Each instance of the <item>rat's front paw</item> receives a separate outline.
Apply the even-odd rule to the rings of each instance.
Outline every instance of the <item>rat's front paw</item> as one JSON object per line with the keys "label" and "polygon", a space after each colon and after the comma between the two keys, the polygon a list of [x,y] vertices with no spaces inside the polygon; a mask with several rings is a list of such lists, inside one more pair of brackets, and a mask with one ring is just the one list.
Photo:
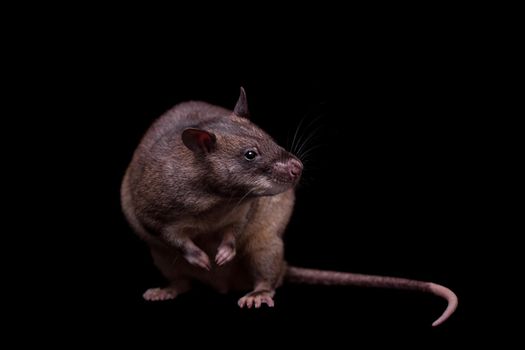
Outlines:
{"label": "rat's front paw", "polygon": [[192,250],[184,254],[184,258],[192,265],[200,267],[209,271],[211,268],[211,263],[209,257],[201,250]]}
{"label": "rat's front paw", "polygon": [[236,254],[235,247],[232,245],[223,245],[219,246],[217,254],[215,258],[215,261],[217,265],[221,266],[230,261],[234,258]]}

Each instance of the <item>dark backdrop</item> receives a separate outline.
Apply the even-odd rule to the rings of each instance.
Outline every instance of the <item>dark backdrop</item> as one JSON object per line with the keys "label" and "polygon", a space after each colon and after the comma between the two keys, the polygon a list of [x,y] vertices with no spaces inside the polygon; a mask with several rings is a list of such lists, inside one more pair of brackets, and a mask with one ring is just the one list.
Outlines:
{"label": "dark backdrop", "polygon": [[[469,163],[469,148],[464,134],[469,133],[465,79],[468,69],[460,62],[422,53],[415,59],[410,48],[397,46],[395,56],[358,55],[342,69],[331,69],[329,61],[320,67],[301,67],[300,56],[277,70],[267,71],[264,62],[224,69],[206,61],[196,65],[165,58],[157,62],[134,62],[129,69],[111,61],[104,71],[108,79],[101,82],[103,94],[90,121],[101,134],[94,135],[98,201],[93,206],[105,217],[95,236],[88,238],[96,248],[96,261],[91,261],[93,283],[99,284],[103,295],[95,292],[106,308],[121,307],[139,322],[179,323],[198,322],[203,329],[218,322],[219,326],[266,334],[297,324],[300,329],[289,333],[297,338],[306,332],[338,338],[350,330],[368,330],[401,329],[409,333],[449,334],[456,331],[466,309],[462,304],[457,313],[441,329],[430,330],[430,324],[446,306],[436,297],[406,292],[336,287],[286,286],[277,292],[275,310],[238,311],[235,302],[239,295],[219,296],[202,288],[174,301],[155,305],[142,302],[141,294],[147,288],[161,284],[162,279],[153,267],[145,245],[134,236],[124,221],[119,205],[119,186],[123,173],[140,138],[151,122],[174,104],[191,98],[233,108],[241,84],[246,89],[254,121],[284,145],[289,146],[295,131],[310,147],[303,180],[297,191],[297,206],[286,235],[286,258],[292,265],[397,276],[439,282],[455,290],[461,299],[466,277],[460,259],[461,244],[458,239],[465,231],[470,185],[465,169]],[[232,60],[243,60],[232,54]]]}
{"label": "dark backdrop", "polygon": [[[464,333],[467,315],[473,306],[467,295],[472,267],[468,255],[473,222],[479,219],[472,204],[478,200],[476,179],[470,170],[479,155],[472,140],[477,136],[472,107],[484,104],[478,92],[481,81],[467,44],[455,37],[448,41],[433,33],[397,35],[383,32],[373,36],[343,35],[335,44],[315,37],[299,48],[286,40],[270,47],[260,38],[251,38],[249,49],[237,41],[220,40],[204,50],[201,44],[174,37],[159,43],[151,38],[139,40],[132,35],[75,45],[68,56],[61,57],[60,104],[67,117],[59,121],[64,130],[56,140],[69,146],[57,155],[68,170],[60,175],[61,187],[75,199],[64,202],[71,225],[65,230],[66,260],[56,258],[58,266],[73,270],[60,276],[66,291],[59,296],[71,313],[64,320],[74,326],[95,314],[95,321],[80,329],[90,334],[113,333],[124,324],[123,336],[153,335],[170,340],[197,331],[192,342],[217,339],[227,343],[242,336],[255,344],[281,336],[292,341],[333,345],[358,339],[373,343],[395,338],[408,343],[421,336],[431,342],[446,341]],[[429,324],[445,309],[445,302],[437,297],[410,292],[353,288],[285,285],[277,291],[275,309],[239,310],[235,302],[242,294],[220,295],[201,287],[170,302],[146,303],[140,298],[145,289],[162,284],[164,280],[153,266],[146,245],[133,234],[120,211],[119,184],[140,138],[154,119],[176,104],[193,98],[232,108],[242,85],[246,90],[253,120],[284,146],[289,146],[295,131],[310,149],[303,178],[297,190],[297,206],[285,236],[286,258],[292,265],[429,280],[446,285],[459,294],[460,308],[445,324],[434,330]]]}

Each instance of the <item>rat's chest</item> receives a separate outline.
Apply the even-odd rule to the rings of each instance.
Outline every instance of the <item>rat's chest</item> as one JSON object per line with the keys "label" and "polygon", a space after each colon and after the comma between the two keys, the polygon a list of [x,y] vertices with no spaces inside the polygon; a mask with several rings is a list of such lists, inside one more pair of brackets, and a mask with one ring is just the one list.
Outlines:
{"label": "rat's chest", "polygon": [[233,228],[239,229],[244,225],[249,215],[251,206],[249,202],[241,205],[230,206],[226,205],[220,206],[200,215],[190,216],[184,218],[178,222],[178,225],[186,231],[190,236],[197,235],[215,233],[226,229]]}

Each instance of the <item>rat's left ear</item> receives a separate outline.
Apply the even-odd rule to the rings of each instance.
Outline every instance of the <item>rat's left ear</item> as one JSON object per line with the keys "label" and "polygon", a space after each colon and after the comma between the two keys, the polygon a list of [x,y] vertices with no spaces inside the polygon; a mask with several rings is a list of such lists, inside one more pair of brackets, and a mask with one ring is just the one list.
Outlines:
{"label": "rat's left ear", "polygon": [[183,131],[182,136],[182,140],[186,147],[195,152],[208,153],[212,152],[215,147],[216,141],[216,137],[213,133],[200,129],[192,128],[188,128]]}
{"label": "rat's left ear", "polygon": [[240,95],[233,112],[237,116],[249,119],[250,115],[248,108],[248,105],[245,91],[243,87],[241,87],[240,90]]}

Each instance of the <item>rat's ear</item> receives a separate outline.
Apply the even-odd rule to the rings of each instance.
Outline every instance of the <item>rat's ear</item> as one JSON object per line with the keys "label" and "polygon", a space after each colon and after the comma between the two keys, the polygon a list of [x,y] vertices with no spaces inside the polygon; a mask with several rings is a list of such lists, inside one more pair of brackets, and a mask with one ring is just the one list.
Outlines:
{"label": "rat's ear", "polygon": [[250,115],[248,108],[248,105],[245,91],[243,87],[241,87],[240,90],[240,95],[233,112],[237,116],[249,119]]}
{"label": "rat's ear", "polygon": [[182,136],[182,140],[186,147],[195,152],[197,151],[207,153],[211,152],[214,148],[216,143],[216,136],[212,133],[208,132],[204,130],[193,128],[188,128],[183,131]]}

